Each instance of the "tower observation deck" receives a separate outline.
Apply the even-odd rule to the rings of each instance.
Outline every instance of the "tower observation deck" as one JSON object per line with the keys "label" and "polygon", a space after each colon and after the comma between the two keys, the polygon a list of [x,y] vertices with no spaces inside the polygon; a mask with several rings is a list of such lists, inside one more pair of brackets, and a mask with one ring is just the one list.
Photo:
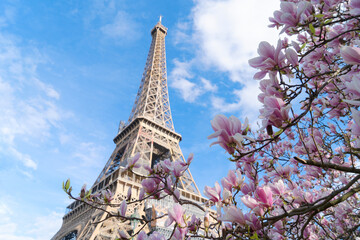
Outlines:
{"label": "tower observation deck", "polygon": [[[151,31],[152,39],[140,85],[128,122],[122,123],[117,134],[113,140],[116,145],[115,149],[91,188],[93,193],[109,188],[114,194],[114,203],[121,203],[126,197],[128,189],[132,189],[132,200],[138,199],[141,187],[141,181],[145,178],[147,171],[143,168],[133,169],[134,173],[120,170],[127,165],[127,159],[140,152],[140,162],[144,165],[153,166],[160,161],[167,159],[174,161],[185,161],[179,145],[182,136],[175,131],[172,118],[169,99],[167,80],[165,44],[165,37],[167,33],[167,28],[161,24],[161,18]],[[94,209],[78,201],[74,201],[67,207],[67,211],[64,217],[62,226],[52,239],[57,240],[92,239],[117,239],[119,229],[130,232],[137,230],[141,226],[133,226],[129,223],[124,223],[115,218],[106,219],[106,215],[103,211]],[[127,215],[138,214],[148,218],[154,211],[154,205],[157,214],[166,213],[168,208],[173,204],[172,199],[167,198],[159,200],[150,199],[145,202],[129,206]],[[178,187],[182,198],[199,203],[203,203],[207,200],[202,197],[189,170],[188,169],[180,179]],[[171,229],[164,227],[164,220],[160,220],[155,223],[157,224],[145,227],[148,232],[155,230],[162,232],[166,235],[171,233]],[[202,216],[204,213],[193,207],[187,206],[187,213]],[[106,210],[111,210],[110,205]]]}

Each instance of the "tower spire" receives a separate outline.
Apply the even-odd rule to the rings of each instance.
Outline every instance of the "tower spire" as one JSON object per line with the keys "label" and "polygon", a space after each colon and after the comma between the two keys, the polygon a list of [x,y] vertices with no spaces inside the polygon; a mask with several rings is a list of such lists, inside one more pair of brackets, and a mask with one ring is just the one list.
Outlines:
{"label": "tower spire", "polygon": [[174,131],[174,128],[171,114],[167,82],[166,62],[165,43],[165,37],[167,33],[167,28],[161,24],[162,15],[160,16],[159,21],[151,31],[152,40],[140,86],[137,95],[133,108],[128,121],[129,123],[139,117],[144,117],[159,124],[164,127],[168,128],[169,130]]}

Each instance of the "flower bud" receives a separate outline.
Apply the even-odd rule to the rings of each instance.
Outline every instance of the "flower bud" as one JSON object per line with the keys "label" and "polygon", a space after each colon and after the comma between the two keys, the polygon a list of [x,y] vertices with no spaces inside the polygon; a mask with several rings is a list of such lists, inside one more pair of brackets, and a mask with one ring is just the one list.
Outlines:
{"label": "flower bud", "polygon": [[125,199],[130,200],[132,193],[132,188],[130,187],[129,186],[127,194],[127,198]]}
{"label": "flower bud", "polygon": [[210,213],[206,212],[204,218],[204,225],[205,229],[208,229],[210,224],[209,223],[209,214]]}
{"label": "flower bud", "polygon": [[85,183],[81,189],[80,194],[80,198],[83,199],[85,197],[86,193],[86,185]]}

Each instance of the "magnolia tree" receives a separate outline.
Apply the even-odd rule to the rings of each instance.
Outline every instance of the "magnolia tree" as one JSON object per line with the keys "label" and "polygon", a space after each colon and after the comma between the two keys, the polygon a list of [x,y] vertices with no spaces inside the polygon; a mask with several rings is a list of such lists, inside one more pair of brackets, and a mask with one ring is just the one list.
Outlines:
{"label": "magnolia tree", "polygon": [[[261,92],[257,98],[263,105],[260,110],[261,128],[255,131],[248,123],[233,116],[228,118],[219,114],[210,122],[215,132],[209,138],[216,138],[215,144],[219,144],[230,155],[230,159],[236,164],[236,168],[213,187],[205,187],[204,192],[216,213],[204,212],[205,218],[188,216],[182,205],[191,203],[180,199],[176,182],[191,162],[191,158],[185,163],[160,162],[154,169],[148,169],[149,177],[142,182],[143,188],[141,200],[147,198],[161,198],[167,195],[172,195],[176,203],[165,217],[167,226],[173,226],[172,239],[184,239],[190,236],[199,236],[211,239],[354,239],[360,236],[360,137],[360,44],[360,0],[282,0],[278,11],[270,19],[271,27],[280,28],[283,38],[274,46],[266,42],[261,42],[258,49],[259,56],[249,60],[250,66],[258,70],[253,79],[260,81]],[[126,214],[126,204],[132,204],[124,200],[120,207],[119,213],[112,213],[112,216],[122,217],[123,221],[131,220]],[[153,233],[149,236],[141,232],[136,239],[165,239],[160,233]],[[83,191],[81,199],[93,204],[95,198]],[[136,156],[128,167],[128,171],[136,166]],[[111,200],[104,194],[102,198],[107,203]],[[121,238],[130,238],[122,232]],[[203,206],[194,205],[205,211]]]}

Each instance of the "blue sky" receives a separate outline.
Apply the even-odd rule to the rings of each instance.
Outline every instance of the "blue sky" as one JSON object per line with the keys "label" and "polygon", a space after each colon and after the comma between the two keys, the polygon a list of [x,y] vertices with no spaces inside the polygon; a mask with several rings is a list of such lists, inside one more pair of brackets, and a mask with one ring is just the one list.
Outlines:
{"label": "blue sky", "polygon": [[156,1],[97,0],[91,1],[14,1],[0,2],[0,185],[2,189],[0,196],[0,239],[21,240],[49,239],[60,228],[65,208],[70,202],[62,191],[61,182],[70,177],[75,190],[79,190],[84,182],[91,186],[115,147],[112,141],[117,131],[119,121],[128,119],[140,82],[151,40],[150,30],[157,22],[159,15],[163,15],[163,23],[168,29],[166,40],[168,79],[170,100],[175,130],[183,136],[181,147],[185,157],[192,152],[196,155],[190,170],[200,190],[220,180],[232,166],[228,161],[224,150],[216,146],[209,148],[210,142],[206,137],[212,133],[210,121],[215,114],[235,115],[242,119],[247,116],[255,123],[260,105],[257,101],[257,82],[252,79],[253,71],[247,64],[248,58],[255,57],[258,44],[263,39],[274,44],[278,36],[276,30],[267,28],[268,18],[280,3],[274,0],[246,1],[242,0]]}

